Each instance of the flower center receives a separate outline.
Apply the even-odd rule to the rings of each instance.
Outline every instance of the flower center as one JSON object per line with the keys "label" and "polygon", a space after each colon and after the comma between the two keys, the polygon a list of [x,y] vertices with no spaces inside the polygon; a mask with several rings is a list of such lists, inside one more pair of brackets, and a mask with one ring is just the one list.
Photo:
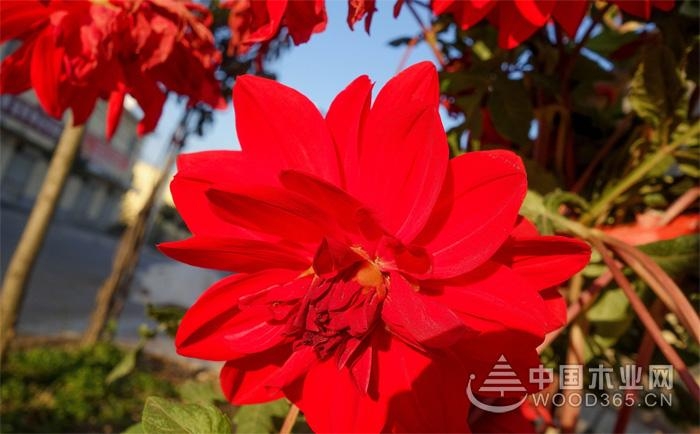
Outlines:
{"label": "flower center", "polygon": [[348,346],[356,347],[365,335],[369,333],[379,318],[381,306],[387,292],[388,280],[376,264],[366,261],[359,261],[330,278],[324,278],[317,276],[301,302],[299,310],[288,321],[288,334],[296,337],[295,349],[302,345],[313,347],[320,359],[325,359],[339,351],[346,351]]}

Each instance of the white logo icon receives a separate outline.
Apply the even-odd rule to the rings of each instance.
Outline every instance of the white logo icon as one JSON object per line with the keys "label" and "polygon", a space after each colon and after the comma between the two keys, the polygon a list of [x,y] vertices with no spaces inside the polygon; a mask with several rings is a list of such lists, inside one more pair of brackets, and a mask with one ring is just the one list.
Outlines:
{"label": "white logo icon", "polygon": [[470,375],[466,390],[467,396],[471,403],[482,410],[494,413],[505,413],[513,410],[519,407],[527,398],[526,390],[506,359],[504,355],[501,355],[478,390],[480,392],[498,392],[502,398],[506,392],[519,392],[524,394],[521,400],[512,404],[500,406],[487,404],[478,400],[471,389],[471,384],[475,377],[474,373]]}

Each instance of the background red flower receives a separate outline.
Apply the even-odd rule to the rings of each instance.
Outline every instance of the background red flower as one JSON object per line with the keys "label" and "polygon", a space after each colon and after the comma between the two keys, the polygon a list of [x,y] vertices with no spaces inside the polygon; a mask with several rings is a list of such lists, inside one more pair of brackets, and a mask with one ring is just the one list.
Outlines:
{"label": "background red flower", "polygon": [[201,102],[218,108],[224,104],[214,73],[220,59],[207,25],[210,18],[208,10],[200,5],[169,0],[140,1],[134,0],[113,0],[106,2],[74,0],[28,1],[4,0],[0,3],[1,43],[12,40],[21,40],[21,46],[3,61],[0,73],[0,93],[18,93],[33,88],[42,107],[53,117],[60,118],[66,109],[72,109],[75,124],[83,124],[91,113],[98,98],[109,100],[106,136],[111,137],[115,130],[123,108],[124,97],[127,93],[135,98],[145,114],[138,127],[139,135],[153,130],[159,118],[166,95],[165,90],[170,90],[189,97],[189,104]]}

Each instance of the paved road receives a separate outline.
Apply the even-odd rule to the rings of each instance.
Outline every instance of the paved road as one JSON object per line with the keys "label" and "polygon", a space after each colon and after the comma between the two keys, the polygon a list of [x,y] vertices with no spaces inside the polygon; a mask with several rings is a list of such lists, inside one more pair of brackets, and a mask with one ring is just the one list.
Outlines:
{"label": "paved road", "polygon": [[[112,257],[117,245],[117,238],[103,233],[74,226],[64,222],[53,222],[30,281],[18,327],[19,333],[44,334],[73,334],[82,332],[86,326],[89,314],[93,306],[96,292],[111,268]],[[189,305],[204,288],[218,277],[215,273],[175,263],[162,255],[154,247],[145,247],[137,268],[137,276],[132,290],[133,294],[126,304],[118,329],[118,338],[130,341],[138,339],[137,331],[140,324],[146,322],[143,289],[148,290],[148,297],[158,302],[171,302]],[[27,213],[13,209],[3,208],[0,212],[0,262],[3,274],[21,233]]]}

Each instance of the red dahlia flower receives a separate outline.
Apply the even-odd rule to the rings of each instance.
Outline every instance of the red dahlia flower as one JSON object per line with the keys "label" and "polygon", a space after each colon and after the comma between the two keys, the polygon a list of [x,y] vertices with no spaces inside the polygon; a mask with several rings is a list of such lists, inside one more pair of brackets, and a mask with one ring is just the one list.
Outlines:
{"label": "red dahlia flower", "polygon": [[574,36],[589,7],[589,0],[469,0],[434,0],[432,4],[434,14],[451,13],[459,26],[465,30],[480,22],[483,18],[488,18],[499,31],[499,46],[508,49],[514,48],[528,38],[536,31],[542,27],[551,19],[560,24],[569,36]]}
{"label": "red dahlia flower", "polygon": [[372,19],[374,14],[377,10],[376,5],[376,0],[349,0],[348,5],[348,13],[347,22],[350,28],[354,31],[354,24],[364,18],[364,23],[365,31],[369,34]]}
{"label": "red dahlia flower", "polygon": [[250,76],[239,77],[233,91],[237,130],[243,151],[212,151],[182,156],[171,187],[176,205],[194,236],[158,246],[169,256],[192,265],[238,272],[210,287],[183,317],[175,342],[180,355],[226,362],[220,380],[227,399],[236,404],[258,403],[286,396],[302,409],[312,429],[323,432],[378,431],[465,431],[469,404],[464,390],[470,373],[485,373],[503,353],[517,372],[540,363],[535,349],[547,333],[565,322],[565,304],[554,287],[587,264],[590,249],[582,242],[558,236],[539,236],[533,226],[517,215],[527,187],[521,159],[507,151],[473,152],[448,161],[448,145],[438,112],[438,79],[433,65],[421,62],[390,80],[370,105],[372,84],[365,75],[353,81],[333,102],[325,119],[304,95],[273,81]]}
{"label": "red dahlia flower", "polygon": [[98,98],[109,99],[106,136],[111,137],[121,116],[125,94],[131,94],[145,113],[138,127],[139,135],[154,129],[160,116],[165,99],[164,88],[189,97],[189,104],[200,102],[219,108],[224,104],[214,73],[220,59],[211,34],[207,27],[210,18],[208,10],[200,5],[172,0],[110,0],[98,1],[76,0],[0,0],[0,43],[19,39],[22,45],[3,61],[0,70],[0,93],[16,94],[33,88],[42,107],[53,117],[60,118],[66,109],[72,109],[75,124],[83,124],[92,112]]}
{"label": "red dahlia flower", "polygon": [[[437,15],[450,12],[459,26],[465,30],[469,28],[486,18],[499,30],[499,45],[503,48],[510,49],[515,47],[527,39],[536,31],[545,25],[550,19],[559,24],[570,37],[574,37],[580,24],[587,12],[590,4],[590,0],[432,0],[432,11]],[[649,18],[653,7],[667,11],[673,8],[675,0],[612,0],[620,9],[632,15],[647,19]]]}
{"label": "red dahlia flower", "polygon": [[221,4],[222,7],[230,10],[229,25],[232,35],[229,47],[230,52],[246,53],[252,44],[270,41],[279,34],[281,28],[286,27],[295,45],[299,45],[308,41],[312,34],[324,31],[327,23],[327,18],[324,0],[229,0]]}
{"label": "red dahlia flower", "polygon": [[615,0],[611,2],[616,5],[623,11],[631,15],[649,20],[653,7],[664,11],[668,11],[672,10],[675,4],[675,0]]}

